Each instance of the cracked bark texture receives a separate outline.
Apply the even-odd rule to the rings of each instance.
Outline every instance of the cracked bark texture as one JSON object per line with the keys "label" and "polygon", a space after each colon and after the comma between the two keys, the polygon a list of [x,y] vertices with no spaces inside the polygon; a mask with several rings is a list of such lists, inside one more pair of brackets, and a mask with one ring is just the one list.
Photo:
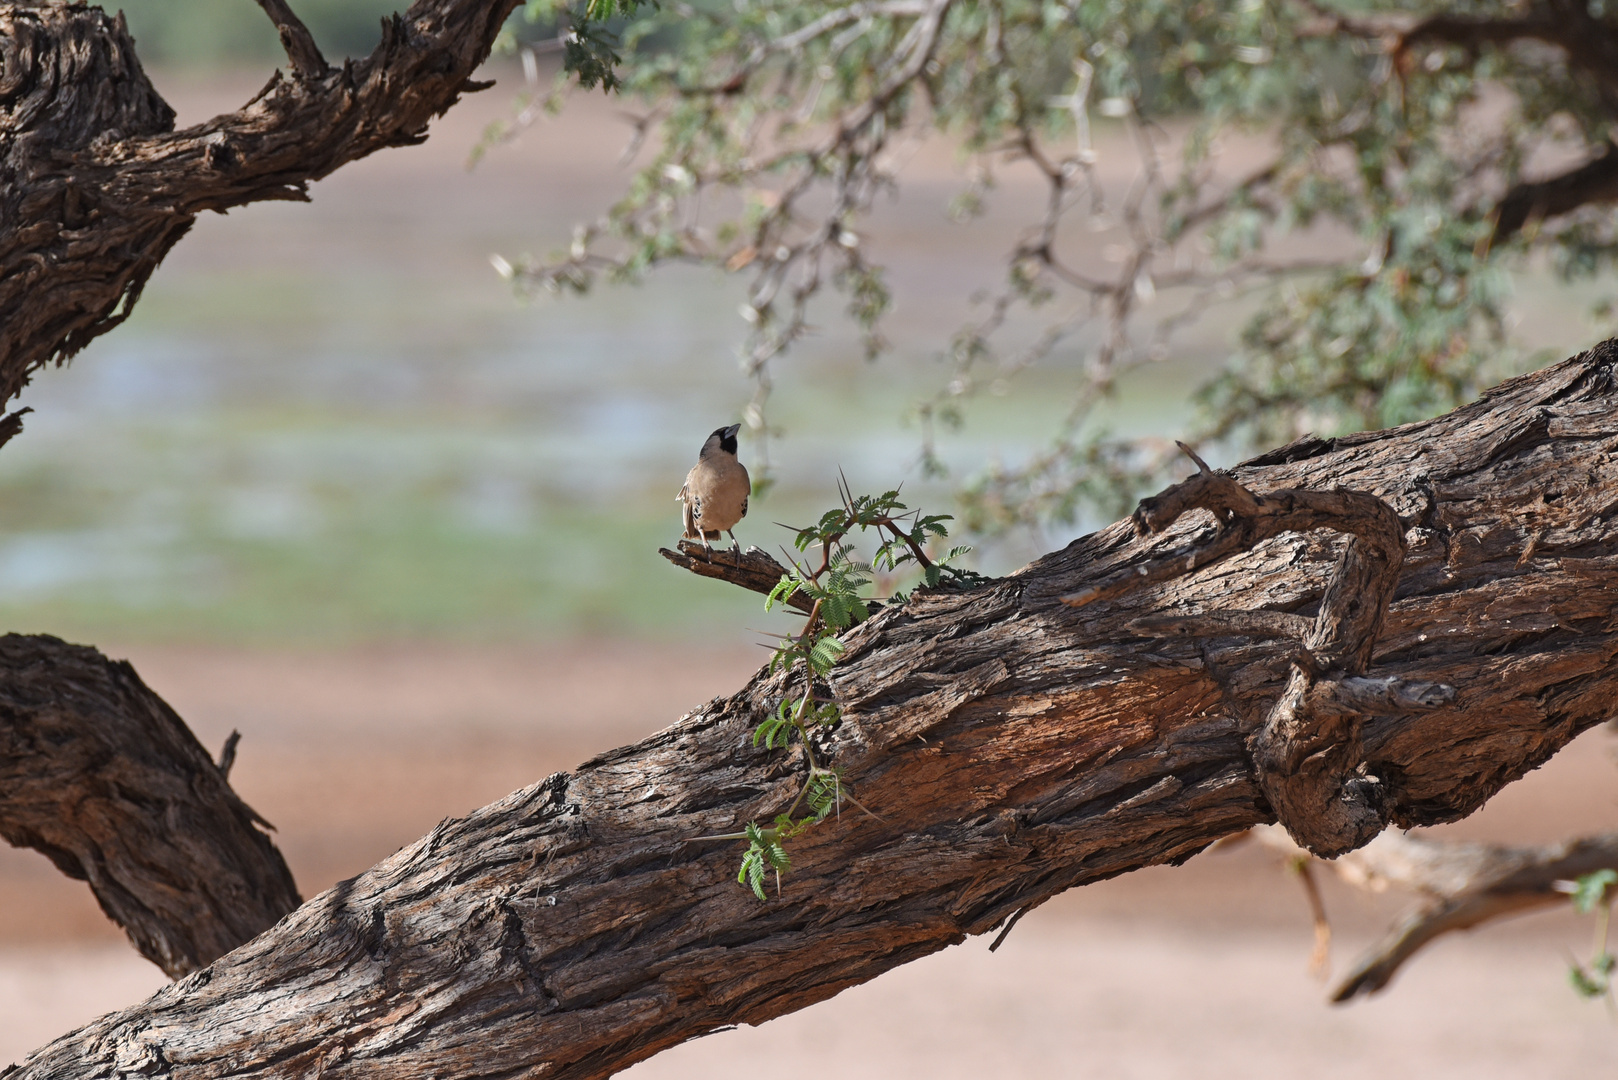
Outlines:
{"label": "cracked bark texture", "polygon": [[219,211],[261,200],[307,200],[309,183],[379,149],[421,142],[430,119],[452,106],[462,92],[483,88],[470,80],[517,0],[422,0],[383,21],[381,42],[369,57],[331,68],[283,0],[261,0],[289,51],[293,75],[276,77],[244,108],[182,131],[173,131],[174,115],[143,72],[122,17],[70,0],[0,3],[0,402],[16,396],[37,368],[66,360],[127,317],[159,262],[205,210]]}
{"label": "cracked bark texture", "polygon": [[1206,543],[1194,543],[1062,600],[1074,608],[1191,571],[1288,531],[1301,534],[1329,528],[1348,537],[1312,620],[1289,612],[1233,610],[1180,617],[1145,617],[1130,621],[1130,629],[1167,636],[1222,637],[1243,634],[1291,638],[1297,643],[1286,686],[1248,742],[1261,790],[1280,821],[1298,842],[1318,856],[1330,858],[1363,846],[1386,827],[1389,810],[1381,777],[1366,768],[1362,744],[1363,723],[1370,715],[1423,711],[1449,702],[1455,695],[1451,685],[1365,675],[1406,555],[1405,526],[1391,506],[1375,495],[1338,488],[1328,491],[1284,489],[1263,496],[1251,493],[1226,472],[1214,472],[1184,444],[1199,473],[1142,502],[1132,518],[1138,535],[1161,533],[1194,509],[1212,513],[1219,527]]}
{"label": "cracked bark texture", "polygon": [[[1200,512],[1147,539],[1122,521],[972,592],[923,592],[854,629],[831,683],[846,715],[824,749],[878,821],[850,810],[799,838],[782,896],[760,903],[734,881],[741,845],[686,842],[783,810],[801,782],[801,753],[754,749],[750,731],[782,694],[781,676],[758,678],[640,743],[604,754],[435,830],[371,870],[312,899],[268,932],[140,1005],[96,1021],[36,1052],[12,1077],[600,1076],[727,1024],[764,1022],[995,926],[1063,890],[1149,865],[1184,861],[1220,837],[1274,819],[1246,749],[1288,682],[1297,647],[1273,636],[1167,637],[1130,628],[1135,619],[1183,618],[1224,610],[1269,611],[1283,630],[1316,615],[1345,542],[1336,532],[1282,533],[1189,572],[1074,607],[1061,600],[1142,569],[1165,552],[1213,541],[1219,528]],[[1392,431],[1297,443],[1238,467],[1232,475],[1249,491],[1354,489],[1381,498],[1405,520],[1407,554],[1363,677],[1453,685],[1456,696],[1431,710],[1364,717],[1360,752],[1384,785],[1388,819],[1403,826],[1457,820],[1613,711],[1618,683],[1618,344],[1609,343],[1546,371],[1502,385],[1471,407]]]}
{"label": "cracked bark texture", "polygon": [[136,948],[173,978],[183,977],[256,936],[301,903],[289,870],[261,826],[268,824],[231,790],[225,776],[177,715],[140,680],[131,666],[50,636],[0,636],[0,835],[13,845],[37,849],[71,878],[87,881],[104,912],[125,929]]}

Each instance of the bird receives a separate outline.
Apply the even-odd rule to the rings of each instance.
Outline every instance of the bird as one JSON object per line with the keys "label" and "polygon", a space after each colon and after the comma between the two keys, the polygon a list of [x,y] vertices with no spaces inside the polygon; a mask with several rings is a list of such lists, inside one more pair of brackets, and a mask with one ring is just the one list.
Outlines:
{"label": "bird", "polygon": [[719,538],[721,532],[728,532],[733,542],[733,550],[739,554],[739,546],[733,531],[734,526],[746,515],[751,488],[748,472],[737,458],[737,435],[741,424],[718,428],[708,436],[677,497],[682,506],[682,520],[685,538],[700,539],[711,554],[710,540]]}

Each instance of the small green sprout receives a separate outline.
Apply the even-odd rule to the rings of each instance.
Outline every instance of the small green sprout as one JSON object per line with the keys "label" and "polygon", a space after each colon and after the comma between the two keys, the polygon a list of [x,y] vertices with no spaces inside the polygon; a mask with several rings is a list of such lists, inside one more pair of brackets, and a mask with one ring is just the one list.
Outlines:
{"label": "small green sprout", "polygon": [[1612,1003],[1614,970],[1618,967],[1618,960],[1608,948],[1608,935],[1615,884],[1618,884],[1618,870],[1601,869],[1580,876],[1571,883],[1570,894],[1575,911],[1581,915],[1594,913],[1597,918],[1592,959],[1586,965],[1574,960],[1569,963],[1569,981],[1575,992],[1586,999],[1605,997]]}
{"label": "small green sprout", "polygon": [[[797,673],[797,687],[781,698],[770,715],[755,727],[751,744],[769,751],[801,746],[808,775],[789,809],[767,827],[749,821],[742,833],[704,839],[747,839],[737,879],[761,900],[767,899],[764,883],[773,871],[779,896],[781,876],[791,868],[786,842],[841,810],[844,800],[876,818],[850,794],[839,770],[825,766],[816,755],[812,733],[835,729],[842,717],[836,702],[825,696],[824,681],[847,649],[839,634],[870,617],[872,602],[860,594],[870,584],[873,569],[891,572],[908,563],[920,568],[925,587],[972,587],[986,579],[948,564],[971,550],[960,546],[938,561],[926,554],[930,542],[947,537],[947,515],[923,516],[900,503],[897,489],[878,496],[853,496],[844,480],[839,481],[840,506],[824,513],[813,526],[795,530],[794,545],[802,554],[818,547],[819,563],[795,561],[767,597],[766,611],[801,594],[812,600],[811,610],[800,632],[784,636],[771,657],[769,673]],[[859,563],[847,541],[851,533],[874,531],[881,540],[870,565]]]}

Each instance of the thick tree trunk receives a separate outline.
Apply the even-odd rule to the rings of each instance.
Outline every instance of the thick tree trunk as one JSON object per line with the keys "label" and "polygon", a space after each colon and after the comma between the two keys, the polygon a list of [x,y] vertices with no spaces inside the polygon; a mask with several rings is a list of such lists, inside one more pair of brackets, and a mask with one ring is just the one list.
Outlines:
{"label": "thick tree trunk", "polygon": [[0,636],[0,835],[12,844],[40,850],[70,877],[87,881],[105,913],[125,929],[136,948],[173,978],[191,973],[260,933],[302,902],[282,857],[259,826],[267,824],[228,787],[225,762],[215,763],[176,714],[123,662],[110,661],[95,650],[43,636]]}
{"label": "thick tree trunk", "polygon": [[[68,1035],[30,1057],[15,1077],[601,1076],[722,1025],[765,1021],[1000,924],[1065,889],[1153,864],[1184,861],[1219,837],[1275,817],[1268,792],[1339,793],[1362,813],[1403,826],[1457,819],[1613,711],[1618,684],[1618,458],[1618,345],[1610,343],[1447,416],[1392,431],[1297,444],[1240,467],[1217,526],[1204,514],[1182,517],[1158,540],[1120,522],[979,590],[922,594],[861,624],[831,682],[846,717],[822,748],[876,818],[848,810],[799,837],[780,895],[761,903],[734,880],[741,844],[696,840],[784,810],[802,781],[801,752],[755,749],[749,735],[788,687],[766,675],[639,744],[608,753],[435,830],[373,869],[314,898],[257,939],[136,1006]],[[1356,555],[1337,533],[1269,532],[1255,524],[1314,505],[1304,494],[1344,489],[1376,495],[1401,516],[1406,548],[1384,613],[1374,584],[1399,547],[1365,524],[1385,558]],[[1343,601],[1344,583],[1364,571],[1372,612]],[[1307,743],[1320,750],[1295,769],[1286,759]],[[1142,522],[1161,529],[1162,499]]]}
{"label": "thick tree trunk", "polygon": [[34,370],[47,363],[64,361],[127,317],[154,269],[204,210],[220,211],[260,200],[306,200],[309,183],[379,149],[421,142],[428,122],[477,85],[470,80],[517,0],[419,0],[406,12],[383,20],[383,40],[369,57],[331,68],[284,0],[260,0],[287,45],[293,74],[280,73],[243,109],[182,131],[173,131],[174,113],[150,85],[122,19],[77,0],[15,0],[0,4],[0,402],[16,396]]}

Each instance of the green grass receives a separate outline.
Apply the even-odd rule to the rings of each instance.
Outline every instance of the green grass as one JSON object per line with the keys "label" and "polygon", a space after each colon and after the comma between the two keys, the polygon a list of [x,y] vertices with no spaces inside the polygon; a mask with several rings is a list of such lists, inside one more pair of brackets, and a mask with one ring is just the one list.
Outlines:
{"label": "green grass", "polygon": [[[121,0],[104,5],[109,10],[123,10],[144,64],[218,67],[235,61],[277,59],[284,57],[275,29],[261,9],[254,3],[222,3],[217,0]],[[298,0],[292,6],[311,31],[329,60],[368,53],[379,39],[381,17],[409,6],[401,0]]]}
{"label": "green grass", "polygon": [[647,634],[758,622],[762,600],[700,580],[668,566],[655,550],[675,537],[668,521],[623,520],[593,512],[542,534],[492,537],[458,529],[437,516],[411,515],[390,524],[340,528],[309,542],[256,541],[195,535],[128,565],[141,579],[101,578],[62,586],[33,602],[13,594],[0,604],[0,620],[8,629],[92,640],[102,638],[263,644],[288,641],[340,644],[377,640],[504,640],[589,634]]}
{"label": "green grass", "polygon": [[295,639],[332,642],[431,637],[490,639],[597,632],[636,633],[730,623],[758,612],[754,599],[676,571],[655,553],[677,538],[678,520],[671,493],[628,491],[596,501],[547,485],[543,455],[504,453],[500,441],[523,436],[487,422],[384,422],[362,415],[236,410],[175,423],[124,424],[72,442],[46,430],[12,445],[0,474],[0,501],[9,511],[0,529],[0,623],[11,629],[71,636],[257,642]]}

